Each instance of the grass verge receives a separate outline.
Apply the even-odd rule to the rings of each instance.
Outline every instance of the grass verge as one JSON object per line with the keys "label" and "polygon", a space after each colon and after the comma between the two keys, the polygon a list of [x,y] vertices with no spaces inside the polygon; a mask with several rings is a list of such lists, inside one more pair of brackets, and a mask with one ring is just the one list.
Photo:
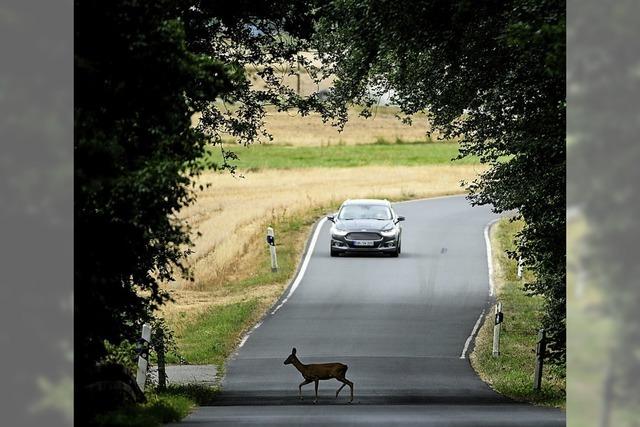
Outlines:
{"label": "grass verge", "polygon": [[[428,140],[406,141],[398,139],[393,142],[379,138],[372,144],[350,145],[342,144],[318,146],[290,146],[278,144],[259,144],[246,147],[229,145],[225,149],[234,151],[240,158],[236,162],[239,170],[288,169],[319,167],[352,167],[378,165],[387,166],[416,166],[442,164],[450,164],[451,160],[459,155],[459,144],[454,142],[433,142]],[[206,156],[212,161],[221,160],[221,155],[218,147],[210,147]],[[470,157],[455,161],[455,164],[479,164],[478,158]]]}
{"label": "grass verge", "polygon": [[542,391],[533,391],[533,376],[535,364],[535,349],[544,300],[537,296],[528,296],[522,286],[530,277],[531,272],[526,272],[522,281],[516,276],[517,264],[515,260],[509,259],[505,251],[513,249],[513,237],[522,227],[521,221],[511,222],[507,219],[502,219],[491,228],[491,243],[493,250],[494,277],[497,299],[503,303],[504,320],[501,331],[500,350],[500,357],[492,357],[493,323],[494,306],[487,316],[476,338],[474,350],[470,357],[472,366],[483,380],[498,392],[519,401],[524,401],[546,406],[565,407],[566,391],[565,372],[563,368],[546,365],[543,372]]}
{"label": "grass verge", "polygon": [[[222,365],[226,359],[235,349],[245,332],[250,329],[279,298],[296,273],[308,237],[317,219],[336,209],[340,202],[329,202],[295,213],[274,217],[258,229],[263,230],[269,225],[274,227],[278,257],[279,272],[271,273],[269,255],[265,244],[263,253],[259,253],[257,258],[252,258],[252,262],[242,263],[245,267],[244,274],[224,284],[224,294],[220,292],[210,294],[209,307],[196,313],[187,310],[173,309],[168,312],[167,321],[174,330],[177,344],[181,355],[189,364],[217,364],[222,370]],[[397,196],[381,194],[376,197],[385,198],[391,201],[398,201],[413,198],[409,195]],[[217,299],[237,301],[229,304],[216,304]],[[168,357],[168,363],[177,363],[179,360]],[[206,290],[198,293],[206,295]]]}
{"label": "grass verge", "polygon": [[[229,304],[214,305],[195,315],[173,316],[169,321],[176,331],[176,340],[181,356],[190,364],[217,364],[221,367],[225,360],[233,351],[244,333],[257,322],[282,293],[296,271],[310,229],[317,219],[330,209],[327,204],[287,217],[274,217],[269,224],[274,228],[277,239],[277,246],[279,270],[275,273],[271,272],[269,256],[262,257],[252,269],[246,271],[243,278],[225,284],[227,295],[240,295],[243,300]],[[168,357],[168,363],[178,363],[174,357]],[[263,287],[271,291],[267,293],[262,292]]]}
{"label": "grass verge", "polygon": [[[242,302],[212,307],[196,316],[191,323],[177,339],[177,343],[180,350],[180,355],[192,364],[214,364],[221,365],[234,348],[236,343],[238,329],[243,330],[247,328],[254,318],[258,305],[258,300],[254,298]],[[167,358],[169,363],[178,363],[173,355]]]}
{"label": "grass verge", "polygon": [[[211,363],[220,365],[232,352],[242,336],[282,294],[294,274],[312,224],[324,214],[335,209],[347,198],[386,198],[390,200],[403,200],[463,193],[460,180],[472,181],[485,167],[479,165],[453,165],[444,164],[408,167],[374,166],[351,168],[307,168],[284,171],[275,169],[247,173],[245,179],[234,178],[226,174],[208,173],[203,175],[201,182],[209,185],[199,195],[197,203],[183,210],[182,217],[200,234],[194,235],[194,253],[187,259],[195,281],[178,280],[165,286],[175,301],[163,306],[161,314],[174,331],[179,350],[188,363]],[[280,270],[275,274],[270,271],[269,252],[264,235],[267,226],[274,226]]]}
{"label": "grass verge", "polygon": [[199,385],[172,385],[162,392],[151,391],[146,393],[147,399],[146,403],[133,405],[96,416],[94,425],[102,427],[154,427],[167,423],[179,421],[188,415],[195,405],[204,405],[212,402],[217,392],[217,388]]}

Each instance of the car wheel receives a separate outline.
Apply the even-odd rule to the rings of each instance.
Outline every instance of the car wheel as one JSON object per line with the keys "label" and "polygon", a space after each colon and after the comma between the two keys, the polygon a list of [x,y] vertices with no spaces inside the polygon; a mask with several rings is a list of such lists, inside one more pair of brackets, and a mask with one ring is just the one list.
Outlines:
{"label": "car wheel", "polygon": [[390,254],[392,258],[393,257],[398,257],[400,253],[400,247],[397,247],[395,251]]}
{"label": "car wheel", "polygon": [[335,257],[339,255],[339,252],[334,250],[331,247],[330,252],[331,257]]}

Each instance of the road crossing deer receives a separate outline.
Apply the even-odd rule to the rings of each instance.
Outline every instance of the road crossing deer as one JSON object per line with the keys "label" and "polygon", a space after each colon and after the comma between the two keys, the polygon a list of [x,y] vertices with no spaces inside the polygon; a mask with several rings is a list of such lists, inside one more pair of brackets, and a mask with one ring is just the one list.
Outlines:
{"label": "road crossing deer", "polygon": [[345,376],[348,366],[341,363],[310,364],[306,365],[300,362],[296,355],[296,348],[293,348],[291,354],[284,362],[285,365],[292,363],[306,380],[299,384],[299,397],[302,401],[302,386],[315,381],[315,398],[313,404],[317,403],[318,395],[318,386],[320,380],[336,379],[344,384],[336,391],[336,399],[339,393],[345,385],[349,385],[351,393],[350,402],[353,402],[353,382],[349,381]]}

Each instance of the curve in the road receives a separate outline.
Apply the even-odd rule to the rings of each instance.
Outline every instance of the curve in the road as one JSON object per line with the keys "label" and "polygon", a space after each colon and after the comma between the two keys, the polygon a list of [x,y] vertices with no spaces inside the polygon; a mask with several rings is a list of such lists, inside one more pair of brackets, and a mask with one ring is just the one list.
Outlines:
{"label": "curve in the road", "polygon": [[[200,409],[187,420],[200,425],[222,421],[286,424],[313,423],[359,422],[387,424],[390,416],[402,424],[431,419],[432,423],[463,425],[515,424],[526,425],[534,420],[540,425],[564,425],[564,415],[561,411],[516,403],[496,393],[479,379],[463,356],[479,323],[479,317],[491,301],[484,227],[497,217],[486,207],[471,207],[464,197],[447,197],[394,205],[398,214],[406,216],[403,234],[403,254],[398,258],[367,256],[329,257],[329,224],[322,222],[316,229],[302,268],[286,296],[263,321],[228,364],[222,392],[215,407]],[[348,376],[355,384],[355,405],[328,411],[326,405],[346,405],[347,397],[335,398],[336,381],[321,381],[319,405],[311,408],[313,384],[306,386],[307,401],[297,401],[297,387],[302,379],[297,371],[282,363],[295,345],[302,363],[341,362],[349,365]],[[247,419],[252,412],[256,417]]]}

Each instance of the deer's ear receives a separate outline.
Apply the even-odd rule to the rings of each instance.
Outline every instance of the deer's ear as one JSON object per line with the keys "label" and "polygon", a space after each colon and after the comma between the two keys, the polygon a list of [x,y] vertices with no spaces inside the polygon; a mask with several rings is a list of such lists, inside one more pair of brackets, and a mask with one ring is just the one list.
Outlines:
{"label": "deer's ear", "polygon": [[295,355],[296,354],[296,350],[295,346],[292,350],[292,354]]}

